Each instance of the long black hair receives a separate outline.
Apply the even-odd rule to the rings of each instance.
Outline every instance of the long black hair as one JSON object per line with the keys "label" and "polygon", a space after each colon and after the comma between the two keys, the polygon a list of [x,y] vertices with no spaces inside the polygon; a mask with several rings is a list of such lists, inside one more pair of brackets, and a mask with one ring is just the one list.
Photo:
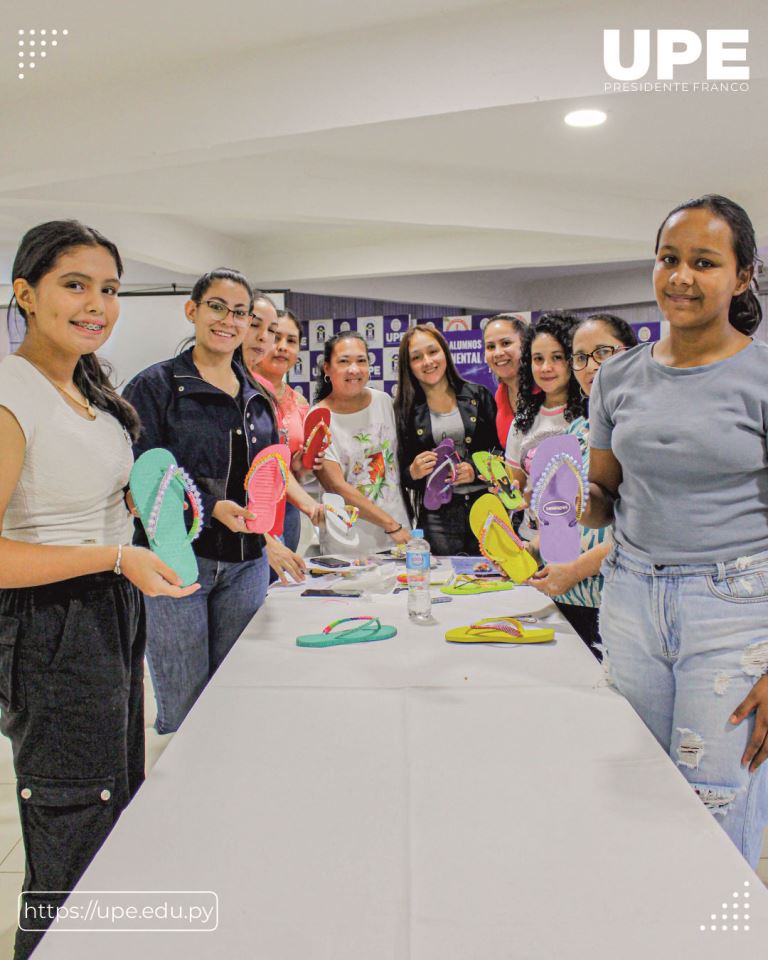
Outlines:
{"label": "long black hair", "polygon": [[368,345],[362,334],[357,331],[341,331],[325,341],[323,357],[318,363],[318,370],[314,400],[315,404],[332,393],[332,386],[329,379],[325,378],[324,363],[330,363],[336,343],[344,339],[358,339],[365,347],[366,357],[368,353]]}
{"label": "long black hair", "polygon": [[[28,230],[22,238],[12,266],[12,281],[23,278],[34,289],[42,278],[53,270],[60,257],[69,251],[80,246],[103,247],[114,260],[118,277],[122,276],[123,264],[116,245],[96,230],[75,220],[61,220],[42,223]],[[90,404],[114,416],[135,441],[139,437],[140,423],[135,409],[117,393],[111,381],[114,371],[110,364],[93,353],[80,355],[73,373],[73,383]],[[13,309],[28,324],[27,313],[14,296],[9,305],[8,314],[10,319]]]}
{"label": "long black hair", "polygon": [[739,272],[746,269],[752,270],[752,277],[749,285],[743,293],[732,298],[729,310],[729,322],[736,330],[750,337],[756,330],[762,319],[762,309],[757,296],[756,266],[762,263],[757,254],[757,247],[754,228],[748,215],[742,207],[728,198],[715,194],[708,194],[696,199],[692,199],[680,204],[667,214],[657,233],[654,252],[658,252],[662,231],[670,217],[683,210],[696,209],[706,209],[729,225],[733,239],[733,248]]}
{"label": "long black hair", "polygon": [[526,330],[522,343],[518,380],[518,394],[513,428],[523,433],[528,433],[545,399],[545,394],[542,390],[534,393],[535,383],[532,372],[532,343],[538,335],[545,334],[554,338],[562,346],[566,361],[569,365],[570,377],[564,415],[566,421],[570,422],[585,413],[585,405],[577,382],[570,367],[573,331],[579,320],[575,314],[564,312],[553,311],[542,314],[535,323]]}
{"label": "long black hair", "polygon": [[451,389],[458,394],[466,382],[457,371],[446,340],[440,332],[433,327],[421,324],[408,329],[401,339],[398,356],[398,379],[396,395],[394,401],[394,409],[398,436],[403,437],[409,432],[413,425],[413,413],[415,405],[424,403],[426,398],[422,386],[411,370],[409,352],[410,343],[416,333],[423,333],[432,337],[441,349],[446,361],[446,378]]}

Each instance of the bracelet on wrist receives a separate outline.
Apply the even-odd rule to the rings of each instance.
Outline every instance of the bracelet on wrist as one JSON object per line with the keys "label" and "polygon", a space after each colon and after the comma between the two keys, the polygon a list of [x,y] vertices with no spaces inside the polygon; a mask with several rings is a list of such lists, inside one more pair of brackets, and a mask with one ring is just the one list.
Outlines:
{"label": "bracelet on wrist", "polygon": [[384,530],[385,534],[389,535],[393,535],[403,529],[403,525],[402,524],[398,524],[398,526],[391,530]]}
{"label": "bracelet on wrist", "polygon": [[117,575],[121,575],[122,573],[121,565],[122,559],[123,545],[119,543],[117,550],[117,556],[115,564],[113,568],[113,573]]}

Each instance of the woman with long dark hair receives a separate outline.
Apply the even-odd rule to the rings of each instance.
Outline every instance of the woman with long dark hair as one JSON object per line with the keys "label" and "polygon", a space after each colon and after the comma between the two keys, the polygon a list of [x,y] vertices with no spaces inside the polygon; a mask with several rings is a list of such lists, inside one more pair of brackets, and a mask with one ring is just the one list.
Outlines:
{"label": "woman with long dark hair", "polygon": [[114,391],[107,368],[94,353],[108,340],[119,315],[118,292],[123,266],[116,246],[98,232],[75,221],[49,221],[26,232],[12,266],[13,298],[27,328],[19,350],[0,363],[0,727],[12,742],[26,863],[21,913],[15,957],[27,957],[92,858],[144,778],[143,680],[144,616],[141,594],[185,599],[199,588],[180,588],[180,578],[150,551],[130,545],[132,526],[123,495],[133,462],[131,442],[140,428],[135,410]]}
{"label": "woman with long dark hair", "polygon": [[[361,556],[405,543],[410,539],[407,514],[400,488],[397,461],[397,438],[391,397],[383,392],[369,387],[369,360],[367,343],[358,332],[343,332],[325,342],[323,359],[319,364],[315,404],[331,411],[330,431],[332,439],[321,468],[315,471],[325,491],[340,495],[346,504],[358,509],[360,518],[356,527],[359,545],[347,551]],[[326,538],[321,529],[321,546],[343,553],[344,548]]]}
{"label": "woman with long dark hair", "polygon": [[[532,577],[529,583],[545,595],[550,597],[598,660],[602,659],[602,642],[598,625],[598,614],[601,597],[602,578],[599,573],[600,566],[612,547],[610,528],[592,529],[581,527],[581,552],[578,558],[568,563],[548,563]],[[637,339],[631,326],[623,318],[602,312],[579,321],[573,332],[571,366],[584,395],[589,398],[593,381],[602,364],[636,345]],[[587,415],[571,421],[567,431],[578,438],[585,468],[589,470],[589,423]]]}
{"label": "woman with long dark hair", "polygon": [[[471,459],[472,453],[492,450],[496,445],[495,417],[496,409],[491,393],[485,387],[465,381],[457,372],[445,338],[433,327],[417,326],[406,331],[400,343],[398,363],[398,387],[394,405],[397,428],[400,476],[410,517],[423,532],[435,555],[477,554],[480,548],[469,526],[469,513],[472,503],[488,488],[482,481],[478,482]],[[437,463],[436,447],[447,438],[453,442],[456,456],[450,501],[433,510],[424,505],[425,486]],[[444,485],[448,480],[447,473],[437,481]]]}
{"label": "woman with long dark hair", "polygon": [[496,425],[498,442],[503,450],[506,446],[508,435],[515,416],[519,386],[519,373],[522,345],[529,326],[517,316],[510,314],[499,314],[488,319],[483,331],[485,359],[489,369],[499,383],[495,396],[496,410]]}
{"label": "woman with long dark hair", "polygon": [[744,209],[724,196],[708,195],[679,205],[664,218],[656,238],[653,280],[657,301],[670,330],[658,343],[641,345],[604,363],[594,381],[590,400],[590,499],[584,521],[595,527],[614,523],[615,546],[603,565],[604,581],[600,623],[609,674],[746,859],[756,866],[768,815],[768,678],[768,450],[768,346],[752,338],[763,316],[753,288],[757,253],[754,229]]}
{"label": "woman with long dark hair", "polygon": [[[584,401],[570,365],[572,332],[579,319],[576,315],[562,312],[543,313],[526,332],[523,342],[519,373],[518,398],[515,417],[507,439],[506,459],[521,490],[527,488],[534,453],[543,439],[565,433],[572,422],[584,413]],[[523,539],[530,540],[534,535],[534,525],[526,510],[519,532]]]}

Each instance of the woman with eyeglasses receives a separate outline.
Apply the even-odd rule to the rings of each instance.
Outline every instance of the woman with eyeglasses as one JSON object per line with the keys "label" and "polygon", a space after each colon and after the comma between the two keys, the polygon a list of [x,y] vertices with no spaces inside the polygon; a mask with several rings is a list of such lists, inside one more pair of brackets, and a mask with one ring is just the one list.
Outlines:
{"label": "woman with eyeglasses", "polygon": [[[599,574],[600,566],[611,549],[612,543],[609,527],[597,529],[581,528],[581,555],[571,563],[548,563],[531,578],[529,584],[551,598],[597,659],[602,660],[602,643],[598,626],[598,612],[600,604],[602,579]],[[637,339],[630,325],[622,318],[609,314],[596,314],[578,323],[573,332],[571,367],[584,395],[588,398],[599,367],[613,356],[636,345]],[[577,436],[586,468],[589,469],[589,424],[587,416],[580,416],[571,422],[566,432]]]}
{"label": "woman with eyeglasses", "polygon": [[[123,391],[138,412],[143,427],[134,448],[135,457],[156,446],[168,449],[197,485],[203,501],[204,528],[193,544],[199,570],[200,592],[173,604],[152,597],[147,604],[147,657],[156,693],[158,733],[175,732],[208,681],[263,602],[268,584],[268,550],[280,570],[302,580],[305,570],[303,562],[275,539],[247,531],[245,521],[251,517],[246,508],[245,477],[257,452],[279,440],[272,402],[262,387],[251,378],[235,356],[251,327],[253,303],[250,283],[240,272],[222,267],[199,277],[185,306],[186,318],[195,326],[194,345],[174,358],[155,364],[137,375]],[[300,490],[297,497],[307,510],[315,513],[318,506]],[[144,541],[143,530],[137,529],[137,540]]]}

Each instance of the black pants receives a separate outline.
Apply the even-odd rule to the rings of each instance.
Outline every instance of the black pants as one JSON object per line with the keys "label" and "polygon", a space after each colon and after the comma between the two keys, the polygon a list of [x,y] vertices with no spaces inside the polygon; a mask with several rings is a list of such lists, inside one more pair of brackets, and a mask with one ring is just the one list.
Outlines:
{"label": "black pants", "polygon": [[579,635],[598,662],[602,662],[602,641],[598,627],[598,616],[599,608],[582,606],[571,604],[566,604],[555,601],[557,607]]}
{"label": "black pants", "polygon": [[140,593],[125,578],[106,573],[33,588],[0,591],[0,730],[11,738],[26,862],[20,924],[32,930],[17,930],[15,960],[29,957],[67,894],[49,895],[44,891],[69,891],[75,885],[144,778],[143,665],[145,630],[143,603]]}
{"label": "black pants", "polygon": [[442,505],[437,511],[430,511],[421,506],[418,516],[417,526],[423,529],[425,538],[430,544],[432,555],[441,556],[469,555],[476,556],[480,553],[478,541],[474,536],[469,525],[469,512],[474,501],[486,491],[480,490],[469,494],[455,494],[449,503]]}

